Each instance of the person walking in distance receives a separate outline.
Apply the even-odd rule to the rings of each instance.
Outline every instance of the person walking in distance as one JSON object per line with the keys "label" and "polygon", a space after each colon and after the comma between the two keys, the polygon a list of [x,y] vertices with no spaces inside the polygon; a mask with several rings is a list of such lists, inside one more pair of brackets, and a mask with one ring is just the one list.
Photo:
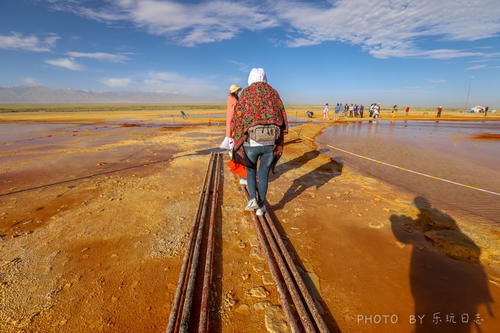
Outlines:
{"label": "person walking in distance", "polygon": [[489,107],[488,105],[485,109],[485,116],[486,118],[489,108]]}
{"label": "person walking in distance", "polygon": [[410,108],[411,107],[407,106],[405,112],[406,110],[406,118],[408,116]]}
{"label": "person walking in distance", "polygon": [[396,114],[398,110],[398,109],[397,105],[394,105],[392,109],[392,118],[395,118]]}
{"label": "person walking in distance", "polygon": [[437,113],[437,117],[440,118],[441,117],[442,109],[443,109],[441,105],[440,107],[439,105]]}
{"label": "person walking in distance", "polygon": [[[234,84],[232,84],[229,89],[229,92],[227,100],[226,126],[225,137],[219,148],[221,149],[225,149],[230,151],[229,153],[232,159],[232,155],[231,151],[234,146],[234,140],[232,136],[232,132],[231,125],[234,114],[235,107],[239,99],[238,94],[242,88]],[[247,185],[246,177],[243,171],[245,168],[242,166],[235,164],[233,160],[231,160],[229,165],[232,172],[235,172],[235,170],[240,170],[239,174],[241,175],[239,183],[242,185]]]}
{"label": "person walking in distance", "polygon": [[380,104],[376,104],[374,107],[374,114],[373,118],[375,119],[379,118],[380,114],[380,110],[381,110]]}
{"label": "person walking in distance", "polygon": [[232,84],[229,89],[229,93],[227,99],[226,122],[226,128],[225,137],[223,141],[220,146],[221,149],[225,149],[229,150],[232,148],[232,144],[234,144],[232,137],[231,128],[231,124],[233,117],[235,108],[239,99],[238,94],[242,88],[234,84]]}
{"label": "person walking in distance", "polygon": [[266,210],[265,203],[268,186],[268,177],[270,170],[273,170],[282,154],[284,146],[284,136],[288,131],[287,115],[282,101],[277,91],[268,84],[265,71],[261,68],[252,68],[248,78],[248,87],[243,90],[236,108],[232,123],[233,134],[235,141],[233,149],[233,157],[236,163],[245,165],[247,169],[247,179],[250,198],[245,210],[256,210],[258,216],[263,216]]}
{"label": "person walking in distance", "polygon": [[329,107],[328,103],[326,103],[324,108],[323,111],[323,120],[329,120]]}
{"label": "person walking in distance", "polygon": [[364,106],[362,103],[359,108],[360,118],[363,118]]}
{"label": "person walking in distance", "polygon": [[336,121],[340,120],[339,119],[339,112],[340,112],[342,108],[342,104],[337,103],[336,108],[335,106],[334,119]]}

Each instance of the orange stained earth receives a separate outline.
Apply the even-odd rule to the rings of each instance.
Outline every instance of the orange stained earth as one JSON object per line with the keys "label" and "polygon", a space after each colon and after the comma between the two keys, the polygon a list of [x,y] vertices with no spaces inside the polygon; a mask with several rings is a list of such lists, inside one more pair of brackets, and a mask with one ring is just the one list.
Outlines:
{"label": "orange stained earth", "polygon": [[[27,141],[0,146],[0,332],[163,332],[166,327],[205,169],[211,153],[224,137],[223,126],[150,127],[135,126],[132,118],[124,125],[93,131],[60,133],[56,147],[44,142],[32,149]],[[500,232],[494,224],[483,218],[472,219],[434,205],[429,200],[374,178],[362,176],[340,161],[329,158],[304,136],[314,137],[330,124],[304,124],[286,137],[285,153],[270,179],[268,201],[288,245],[321,307],[328,326],[344,332],[473,332],[480,328],[482,332],[496,332],[500,326]],[[222,186],[221,207],[217,214],[216,251],[210,322],[214,330],[225,332],[285,332],[282,314],[271,311],[280,302],[249,214],[243,210],[246,203],[234,176],[225,166]],[[53,133],[49,128],[43,134]]]}

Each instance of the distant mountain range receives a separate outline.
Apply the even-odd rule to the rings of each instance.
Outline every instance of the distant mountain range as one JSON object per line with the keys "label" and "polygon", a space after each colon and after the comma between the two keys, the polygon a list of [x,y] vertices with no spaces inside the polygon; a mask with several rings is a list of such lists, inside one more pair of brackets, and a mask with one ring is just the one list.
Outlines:
{"label": "distant mountain range", "polygon": [[0,104],[47,104],[70,103],[172,103],[207,102],[206,98],[195,97],[164,93],[152,93],[136,91],[94,91],[52,88],[40,85],[24,85],[13,87],[0,87]]}

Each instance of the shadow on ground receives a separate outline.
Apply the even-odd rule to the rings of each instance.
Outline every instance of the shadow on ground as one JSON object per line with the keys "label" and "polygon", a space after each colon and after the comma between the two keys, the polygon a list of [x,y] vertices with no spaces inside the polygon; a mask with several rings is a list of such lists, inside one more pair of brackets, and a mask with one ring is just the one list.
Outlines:
{"label": "shadow on ground", "polygon": [[494,317],[489,304],[493,302],[488,286],[488,280],[484,269],[479,260],[481,249],[466,235],[462,232],[453,218],[433,207],[426,198],[416,197],[414,201],[416,206],[420,211],[416,219],[402,215],[391,215],[390,220],[393,233],[400,242],[413,245],[411,259],[409,276],[412,294],[415,304],[415,316],[423,317],[421,324],[415,324],[415,332],[419,333],[440,332],[471,332],[474,325],[480,333],[481,329],[480,324],[488,318],[479,317],[478,312],[479,307],[485,305],[490,316]]}
{"label": "shadow on ground", "polygon": [[[335,160],[330,158],[329,161],[321,165],[308,173],[296,178],[278,203],[270,207],[274,210],[282,209],[286,204],[296,198],[307,189],[314,186],[318,189],[319,188],[327,183],[333,178],[342,174],[343,164]],[[299,168],[309,161],[315,158],[322,153],[322,150],[317,150],[304,153],[303,155],[278,166],[276,169],[277,170],[276,175],[271,178],[272,182],[281,175],[291,170]]]}
{"label": "shadow on ground", "polygon": [[[322,150],[316,150],[307,152],[300,156],[284,163],[281,163],[276,166],[274,174],[270,175],[270,182],[271,182],[277,179],[282,175],[291,170],[300,168],[302,166],[307,163],[307,162],[316,158],[322,153],[326,151],[326,149]],[[291,142],[286,143],[291,145]],[[295,139],[298,140],[300,139]]]}
{"label": "shadow on ground", "polygon": [[212,153],[216,153],[221,152],[223,153],[227,151],[227,150],[222,149],[217,147],[218,148],[211,148],[199,150],[194,151],[196,152],[185,154],[179,155],[176,157],[198,156],[210,155]]}

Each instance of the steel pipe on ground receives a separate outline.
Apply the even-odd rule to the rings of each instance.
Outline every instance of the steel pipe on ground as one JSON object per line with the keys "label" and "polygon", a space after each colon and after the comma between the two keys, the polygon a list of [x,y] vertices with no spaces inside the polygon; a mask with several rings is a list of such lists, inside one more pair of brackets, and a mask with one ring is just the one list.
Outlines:
{"label": "steel pipe on ground", "polygon": [[206,215],[208,203],[209,191],[212,179],[214,153],[211,154],[210,173],[210,177],[208,178],[207,193],[204,198],[202,211],[198,227],[195,245],[193,252],[189,276],[187,284],[182,312],[181,320],[179,328],[179,332],[186,333],[189,331],[189,327],[191,316],[191,306],[193,301],[193,297],[197,273],[202,238],[202,234],[204,229]]}
{"label": "steel pipe on ground", "polygon": [[279,269],[282,275],[284,281],[287,287],[291,297],[294,303],[301,320],[303,326],[306,332],[311,333],[317,332],[313,324],[301,297],[299,292],[287,267],[282,255],[279,250],[267,223],[267,222],[263,216],[259,216],[258,218],[267,240],[270,246],[277,263]]}
{"label": "steel pipe on ground", "polygon": [[265,214],[266,220],[282,252],[294,278],[308,306],[308,308],[313,317],[318,328],[321,333],[329,333],[330,331],[319,311],[319,310],[306,285],[292,258],[281,237],[277,229],[273,220],[267,211]]}
{"label": "steel pipe on ground", "polygon": [[222,155],[217,153],[216,157],[217,161],[216,166],[216,172],[214,176],[215,183],[212,197],[210,218],[208,236],[205,264],[203,286],[202,292],[201,309],[198,331],[202,333],[207,332],[209,328],[210,290],[210,286],[212,279],[213,256],[214,248],[214,223],[218,199],[220,180]]}
{"label": "steel pipe on ground", "polygon": [[194,217],[188,244],[181,268],[175,296],[169,318],[169,322],[166,331],[167,333],[171,333],[175,332],[178,322],[180,318],[178,316],[181,309],[181,301],[183,297],[186,274],[189,266],[193,248],[195,241],[194,235],[198,225],[201,209],[201,205],[204,200],[205,195],[208,194],[207,187],[206,187],[213,156],[211,156],[206,171],[199,197],[197,210]]}
{"label": "steel pipe on ground", "polygon": [[[295,314],[292,309],[287,297],[286,291],[278,271],[275,260],[272,255],[266,240],[264,233],[257,217],[253,211],[252,213],[254,223],[257,233],[258,237],[263,248],[266,259],[270,269],[271,274],[276,285],[280,299],[282,305],[290,328],[293,333],[300,332],[297,319]],[[247,200],[249,200],[249,194],[246,187],[242,185],[241,187],[244,194]]]}

